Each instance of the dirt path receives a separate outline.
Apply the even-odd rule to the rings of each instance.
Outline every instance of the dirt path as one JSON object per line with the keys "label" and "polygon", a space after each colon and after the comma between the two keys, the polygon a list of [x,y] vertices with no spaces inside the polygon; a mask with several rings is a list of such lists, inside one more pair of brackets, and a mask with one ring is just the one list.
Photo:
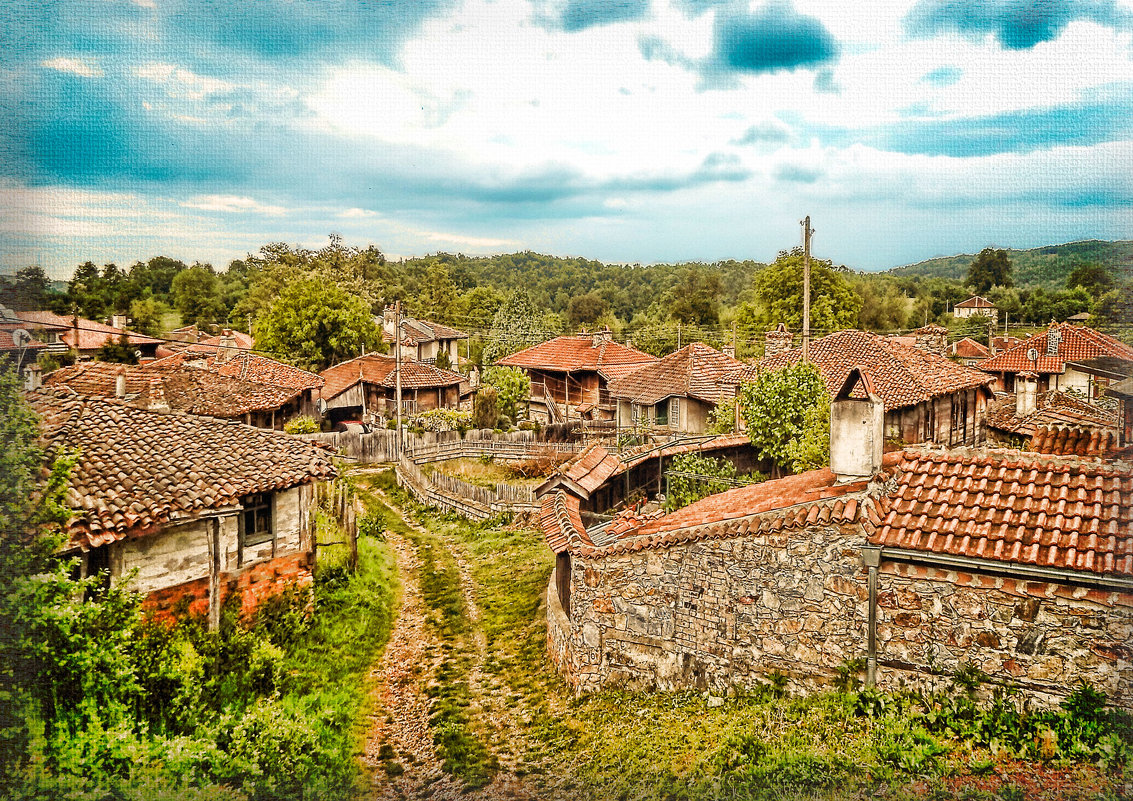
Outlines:
{"label": "dirt path", "polygon": [[[440,642],[426,624],[427,609],[421,593],[420,574],[422,563],[412,542],[391,531],[386,536],[395,553],[398,572],[403,586],[401,603],[383,657],[370,673],[375,703],[363,758],[373,771],[374,799],[426,798],[443,799],[535,799],[539,797],[529,780],[517,776],[514,751],[497,753],[501,768],[489,785],[473,792],[464,789],[462,783],[443,773],[436,754],[428,721],[431,702],[424,689],[440,662]],[[512,716],[503,714],[487,699],[493,691],[484,680],[483,666],[487,655],[487,640],[480,624],[481,614],[475,598],[475,586],[465,552],[441,537],[436,538],[451,552],[458,569],[465,610],[472,627],[473,662],[468,681],[478,719],[499,734],[496,739],[514,744],[523,738]],[[400,509],[383,491],[370,489],[411,528],[424,534],[431,534]],[[398,763],[404,772],[386,770],[393,763]]]}

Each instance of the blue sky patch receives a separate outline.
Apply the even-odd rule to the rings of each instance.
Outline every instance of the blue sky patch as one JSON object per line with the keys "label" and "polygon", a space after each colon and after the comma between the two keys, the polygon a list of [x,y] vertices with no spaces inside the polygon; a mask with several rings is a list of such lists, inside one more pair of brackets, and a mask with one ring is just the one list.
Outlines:
{"label": "blue sky patch", "polygon": [[956,83],[961,79],[963,72],[959,67],[953,66],[941,66],[929,72],[922,76],[921,82],[934,86],[940,87],[944,87],[952,85]]}
{"label": "blue sky patch", "polygon": [[924,38],[953,31],[976,41],[992,34],[1006,49],[1029,49],[1039,43],[1056,39],[1070,22],[1080,19],[1115,28],[1128,28],[1133,20],[1129,11],[1119,7],[1114,0],[919,0],[904,18],[904,27],[911,35]]}
{"label": "blue sky patch", "polygon": [[718,65],[724,69],[742,72],[759,73],[819,66],[837,60],[838,44],[819,19],[800,14],[787,2],[768,2],[752,14],[742,10],[717,11],[714,44],[714,54]]}

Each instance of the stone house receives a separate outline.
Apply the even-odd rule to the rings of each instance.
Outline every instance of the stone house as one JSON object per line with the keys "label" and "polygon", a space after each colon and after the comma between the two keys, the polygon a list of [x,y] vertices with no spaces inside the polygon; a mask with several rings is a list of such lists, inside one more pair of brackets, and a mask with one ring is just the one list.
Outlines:
{"label": "stone house", "polygon": [[616,405],[615,419],[618,428],[642,425],[668,433],[701,434],[707,430],[709,415],[721,399],[732,395],[732,390],[721,381],[730,373],[744,366],[741,362],[702,343],[693,343],[656,361],[644,365],[609,382],[609,396]]}
{"label": "stone house", "polygon": [[391,307],[385,307],[382,318],[377,320],[382,330],[382,340],[391,346],[391,355],[396,356],[396,348],[401,348],[401,358],[433,364],[441,353],[446,355],[451,366],[458,365],[460,341],[468,339],[468,334],[458,330],[438,323],[406,316],[401,317],[401,334],[399,344],[394,332],[397,326],[395,310]]}
{"label": "stone house", "polygon": [[314,551],[310,518],[316,483],[335,477],[331,454],[300,438],[206,417],[138,409],[120,401],[85,398],[47,389],[28,397],[40,419],[41,436],[49,456],[61,449],[78,449],[66,501],[74,513],[66,525],[66,551],[80,557],[83,576],[105,570],[111,582],[130,580],[132,588],[146,594],[145,606],[164,613],[188,599],[188,610],[208,616],[214,626],[222,603],[235,594],[244,612],[251,613],[260,600],[292,583],[302,586],[311,582]]}
{"label": "stone house", "polygon": [[576,498],[562,489],[542,497],[540,523],[556,562],[547,590],[549,656],[578,693],[616,686],[665,689],[691,687],[719,692],[760,683],[772,672],[784,673],[797,687],[814,688],[830,683],[847,663],[865,659],[867,681],[886,689],[932,685],[964,663],[973,663],[995,682],[1049,697],[1065,696],[1082,679],[1101,689],[1119,706],[1133,707],[1132,641],[1133,581],[1133,464],[974,448],[948,451],[914,447],[882,456],[883,403],[864,381],[864,393],[840,392],[832,410],[831,467],[722,492],[665,516],[625,516],[611,524],[585,528]]}
{"label": "stone house", "polygon": [[136,366],[90,361],[60,368],[45,376],[44,385],[69,391],[81,396],[96,398],[117,398],[139,408],[161,411],[173,411],[238,421],[260,428],[282,429],[288,421],[299,415],[303,390],[261,384],[232,377],[184,364],[153,367],[154,363]]}
{"label": "stone house", "polygon": [[117,342],[124,334],[128,345],[139,353],[139,360],[145,362],[157,358],[157,348],[162,345],[162,340],[128,330],[125,326],[125,317],[113,317],[114,326],[79,317],[60,315],[48,310],[14,312],[16,316],[35,337],[49,346],[48,352],[64,352],[71,350],[76,351],[80,359],[94,358],[104,344]]}
{"label": "stone house", "polygon": [[[356,420],[368,422],[396,417],[397,359],[381,354],[366,354],[328,368],[321,375],[325,382],[322,392],[327,416],[333,420]],[[403,360],[401,366],[402,415],[409,415],[434,409],[457,409],[472,396],[473,390],[464,375],[423,362]]]}
{"label": "stone house", "polygon": [[[809,353],[811,361],[821,373],[829,395],[834,396],[854,367],[859,368],[869,376],[875,391],[883,401],[885,412],[885,437],[907,443],[931,442],[942,445],[973,445],[983,442],[986,436],[985,405],[993,398],[987,374],[954,362],[943,355],[945,342],[935,325],[920,330],[924,335],[913,338],[921,344],[911,345],[872,333],[853,330],[837,332],[811,342]],[[773,370],[798,363],[802,358],[802,347],[782,348],[783,343],[790,343],[790,334],[781,327],[779,331],[769,332],[767,353],[758,365],[730,375],[727,380],[736,385],[754,378],[760,371]],[[778,338],[773,347],[772,335]]]}
{"label": "stone house", "polygon": [[1106,362],[1133,366],[1133,348],[1113,337],[1084,326],[1052,322],[1046,331],[1033,335],[1022,342],[979,363],[976,367],[995,377],[995,391],[1014,392],[1016,376],[1024,372],[1032,372],[1038,376],[1038,392],[1077,390],[1090,400],[1097,400],[1114,380],[1106,377],[1108,370],[1100,371],[1090,364]]}
{"label": "stone house", "polygon": [[658,361],[655,357],[614,341],[608,329],[594,333],[558,337],[517,352],[498,360],[498,365],[520,368],[528,374],[532,385],[529,406],[531,418],[546,423],[559,423],[570,419],[615,420],[615,404],[609,392],[609,383],[643,366]]}
{"label": "stone house", "polygon": [[982,316],[990,318],[994,322],[998,317],[998,309],[992,302],[980,296],[973,296],[956,304],[953,309],[953,317],[958,319],[969,318],[975,316]]}

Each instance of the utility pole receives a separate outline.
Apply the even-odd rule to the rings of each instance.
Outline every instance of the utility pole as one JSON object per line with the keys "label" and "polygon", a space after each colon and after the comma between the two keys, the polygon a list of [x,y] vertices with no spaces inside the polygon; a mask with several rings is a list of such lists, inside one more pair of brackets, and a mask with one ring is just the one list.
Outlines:
{"label": "utility pole", "polygon": [[810,226],[810,218],[808,214],[802,222],[804,229],[804,262],[803,285],[803,327],[802,350],[802,362],[809,362],[810,320],[810,274],[811,238],[814,232]]}
{"label": "utility pole", "polygon": [[677,330],[678,336],[677,349],[680,350],[681,348],[681,323],[678,323],[678,332]]}
{"label": "utility pole", "polygon": [[395,332],[394,341],[396,362],[395,363],[395,402],[396,406],[397,450],[398,458],[400,461],[402,448],[402,387],[401,364],[402,359],[401,352],[401,322],[400,301],[395,301]]}

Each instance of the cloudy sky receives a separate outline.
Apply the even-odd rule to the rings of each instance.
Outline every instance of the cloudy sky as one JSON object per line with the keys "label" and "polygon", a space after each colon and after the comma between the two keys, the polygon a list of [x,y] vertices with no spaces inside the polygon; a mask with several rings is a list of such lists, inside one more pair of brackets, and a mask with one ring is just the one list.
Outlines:
{"label": "cloudy sky", "polygon": [[1133,238],[1133,0],[739,0],[36,0],[0,6],[0,270],[38,264],[62,278],[84,260],[125,264],[159,254],[223,265],[271,240],[319,246],[329,233],[403,257],[447,250],[478,254],[528,250],[622,262],[770,258],[800,241],[799,219],[812,215],[816,253],[859,269],[875,269],[989,246],[1026,247],[1085,238]]}

